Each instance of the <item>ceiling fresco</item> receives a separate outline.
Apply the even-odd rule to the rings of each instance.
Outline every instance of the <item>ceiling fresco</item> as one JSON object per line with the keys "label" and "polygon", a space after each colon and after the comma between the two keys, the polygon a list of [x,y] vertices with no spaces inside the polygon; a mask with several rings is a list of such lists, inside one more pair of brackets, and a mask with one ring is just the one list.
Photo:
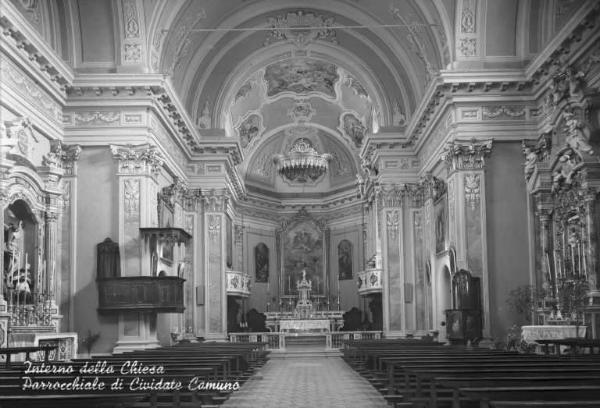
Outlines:
{"label": "ceiling fresco", "polygon": [[294,93],[300,95],[308,95],[312,93],[319,93],[332,98],[336,98],[335,85],[339,78],[336,65],[321,61],[304,58],[294,58],[296,59],[278,62],[267,66],[265,70],[264,77],[267,84],[267,96],[272,97],[284,93]]}

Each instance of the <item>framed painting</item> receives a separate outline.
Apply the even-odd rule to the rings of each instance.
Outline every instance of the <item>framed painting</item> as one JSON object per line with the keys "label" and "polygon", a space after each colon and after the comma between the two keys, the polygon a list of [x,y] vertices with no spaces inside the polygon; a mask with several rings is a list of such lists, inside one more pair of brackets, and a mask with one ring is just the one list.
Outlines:
{"label": "framed painting", "polygon": [[434,209],[435,233],[435,249],[438,254],[447,250],[448,242],[448,219],[447,196],[443,195],[435,204]]}

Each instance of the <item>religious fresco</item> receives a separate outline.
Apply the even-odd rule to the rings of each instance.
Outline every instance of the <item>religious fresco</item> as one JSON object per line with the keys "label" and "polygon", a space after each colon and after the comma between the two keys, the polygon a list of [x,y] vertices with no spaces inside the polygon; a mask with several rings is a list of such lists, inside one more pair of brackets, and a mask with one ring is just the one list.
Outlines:
{"label": "religious fresco", "polygon": [[323,240],[322,233],[312,219],[300,222],[291,228],[284,233],[284,281],[282,285],[286,294],[296,294],[296,281],[302,280],[302,271],[306,269],[306,279],[312,281],[314,293],[321,293],[324,286],[323,265]]}
{"label": "religious fresco", "polygon": [[260,133],[261,123],[261,117],[256,114],[250,114],[237,128],[240,139],[240,143],[242,148],[246,148],[251,141]]}
{"label": "religious fresco", "polygon": [[346,135],[352,139],[356,146],[356,147],[360,147],[365,136],[367,131],[367,129],[359,119],[353,114],[349,113],[342,116],[342,127]]}
{"label": "religious fresco", "polygon": [[353,279],[352,273],[353,273],[352,269],[353,265],[352,258],[353,246],[351,242],[347,240],[342,240],[338,245],[338,279],[341,280]]}
{"label": "religious fresco", "polygon": [[271,97],[286,92],[292,92],[298,94],[305,94],[316,92],[335,98],[336,95],[334,87],[339,78],[336,66],[325,62],[304,58],[296,58],[296,59],[277,62],[268,66],[265,71],[264,78],[267,84],[267,96]]}
{"label": "religious fresco", "polygon": [[261,242],[255,246],[254,250],[255,264],[255,282],[260,283],[264,283],[268,282],[269,278],[269,248],[265,244]]}

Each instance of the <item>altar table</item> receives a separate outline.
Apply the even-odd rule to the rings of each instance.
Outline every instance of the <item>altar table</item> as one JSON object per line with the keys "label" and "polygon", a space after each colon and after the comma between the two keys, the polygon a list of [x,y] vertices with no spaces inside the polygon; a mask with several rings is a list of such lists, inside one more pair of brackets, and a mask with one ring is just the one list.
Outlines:
{"label": "altar table", "polygon": [[289,320],[281,320],[279,326],[279,331],[287,333],[317,333],[321,332],[325,333],[330,331],[330,321],[327,319],[291,319]]}
{"label": "altar table", "polygon": [[584,338],[586,334],[586,326],[564,325],[534,325],[530,326],[522,326],[521,340],[530,343],[534,342],[537,340],[551,340],[571,338]]}

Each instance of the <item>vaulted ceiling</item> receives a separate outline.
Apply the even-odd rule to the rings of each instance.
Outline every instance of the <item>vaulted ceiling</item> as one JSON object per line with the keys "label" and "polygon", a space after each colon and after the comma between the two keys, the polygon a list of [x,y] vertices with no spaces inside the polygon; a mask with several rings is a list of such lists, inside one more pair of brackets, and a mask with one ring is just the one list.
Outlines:
{"label": "vaulted ceiling", "polygon": [[[400,135],[422,102],[428,86],[440,72],[496,70],[506,68],[524,68],[556,34],[582,2],[575,0],[503,0],[499,1],[457,0],[155,0],[52,0],[32,8],[30,1],[12,0],[55,49],[80,73],[98,72],[159,73],[166,75],[192,120],[196,123],[200,137],[218,135],[239,140],[246,159],[238,168],[250,190],[273,195],[321,194],[352,188],[362,141],[367,133],[386,132]],[[329,174],[313,184],[294,185],[286,182],[274,173],[270,156],[287,150],[300,136],[309,141],[319,153],[335,153]]]}

